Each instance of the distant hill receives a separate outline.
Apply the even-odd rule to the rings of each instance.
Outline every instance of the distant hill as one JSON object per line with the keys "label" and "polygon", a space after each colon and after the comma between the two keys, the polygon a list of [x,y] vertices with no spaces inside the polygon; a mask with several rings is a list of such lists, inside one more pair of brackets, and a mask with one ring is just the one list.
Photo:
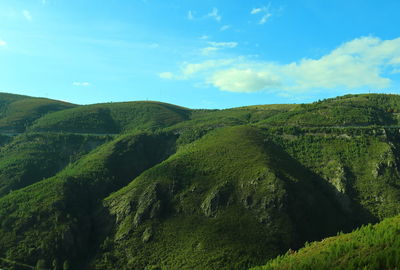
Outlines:
{"label": "distant hill", "polygon": [[22,132],[35,120],[49,113],[71,108],[76,107],[76,105],[65,102],[41,98],[34,98],[26,96],[17,95],[4,93],[0,93],[0,132],[11,133],[17,133]]}
{"label": "distant hill", "polygon": [[60,111],[56,113],[50,114],[38,120],[30,127],[29,131],[48,131],[86,133],[113,133],[115,134],[127,131],[161,128],[167,127],[182,121],[188,120],[191,112],[189,109],[184,108],[164,103],[154,102],[127,102],[123,103],[111,103],[82,106],[68,110]]}
{"label": "distant hill", "polygon": [[[307,104],[286,104],[260,105],[220,110],[194,110],[166,103],[141,101],[87,105],[75,105],[59,101],[0,93],[0,267],[8,269],[24,269],[23,264],[50,269],[147,269],[245,269],[262,265],[267,269],[323,269],[334,263],[345,269],[376,265],[390,269],[397,262],[396,251],[398,218],[386,219],[400,214],[400,135],[399,131],[400,95],[348,95]],[[306,243],[354,230],[363,225],[383,221],[383,225],[371,226],[312,245]],[[376,237],[387,230],[390,244],[383,248]],[[293,254],[292,250],[297,250],[306,244],[305,249]],[[375,256],[367,256],[368,252],[377,252]],[[335,253],[326,256],[324,250]],[[284,257],[274,258],[287,253]]]}

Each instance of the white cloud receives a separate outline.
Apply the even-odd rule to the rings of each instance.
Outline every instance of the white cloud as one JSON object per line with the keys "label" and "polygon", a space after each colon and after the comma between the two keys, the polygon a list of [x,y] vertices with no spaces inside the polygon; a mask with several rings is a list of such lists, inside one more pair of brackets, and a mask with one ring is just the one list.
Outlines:
{"label": "white cloud", "polygon": [[231,28],[231,26],[229,25],[223,25],[220,29],[220,31],[225,31]]}
{"label": "white cloud", "polygon": [[217,21],[221,21],[222,17],[223,16],[219,15],[219,12],[217,8],[213,8],[211,12],[207,14],[207,16],[216,20]]}
{"label": "white cloud", "polygon": [[259,21],[259,24],[264,24],[268,21],[270,17],[272,17],[271,7],[271,3],[270,2],[267,6],[263,6],[258,8],[253,8],[249,13],[253,15],[260,14],[262,15]]}
{"label": "white cloud", "polygon": [[181,71],[185,78],[188,78],[193,75],[197,73],[225,66],[229,66],[236,61],[233,59],[221,59],[219,60],[211,60],[205,61],[201,63],[185,63],[181,69]]}
{"label": "white cloud", "polygon": [[207,42],[211,45],[215,47],[234,48],[239,44],[236,42]]}
{"label": "white cloud", "polygon": [[190,20],[194,20],[194,15],[192,11],[190,9],[187,14],[187,19]]}
{"label": "white cloud", "polygon": [[206,40],[210,38],[209,36],[205,35],[201,36],[200,35],[199,39],[204,40]]}
{"label": "white cloud", "polygon": [[254,15],[255,14],[257,14],[263,11],[263,9],[261,8],[253,8],[250,13]]}
{"label": "white cloud", "polygon": [[174,74],[170,72],[163,72],[159,74],[159,77],[163,79],[174,79]]}
{"label": "white cloud", "polygon": [[260,19],[259,24],[265,24],[272,15],[271,13],[268,13],[266,14]]}
{"label": "white cloud", "polygon": [[1,40],[0,41],[0,46],[6,46],[7,44],[5,41]]}
{"label": "white cloud", "polygon": [[234,48],[239,44],[236,42],[208,42],[208,44],[212,46],[210,46],[203,48],[200,50],[201,54],[207,56],[221,49],[226,48]]}
{"label": "white cloud", "polygon": [[91,83],[87,82],[73,82],[72,84],[73,86],[82,87],[87,87],[91,85]]}
{"label": "white cloud", "polygon": [[207,56],[211,54],[211,53],[216,51],[220,48],[214,47],[206,47],[201,49],[201,54]]}
{"label": "white cloud", "polygon": [[[242,92],[252,92],[264,90],[278,90],[282,93],[317,91],[333,89],[361,89],[365,87],[380,89],[384,89],[390,86],[392,81],[388,76],[399,72],[400,60],[400,38],[385,41],[375,37],[362,37],[345,43],[318,59],[305,58],[288,64],[281,64],[265,61],[255,61],[244,57],[210,60],[198,63],[185,63],[178,74],[170,77],[184,79],[199,78],[223,91]],[[215,45],[219,43],[209,43]]]}
{"label": "white cloud", "polygon": [[280,78],[273,74],[267,71],[257,71],[250,69],[233,69],[223,70],[215,72],[208,80],[208,84],[209,83],[223,91],[238,92],[248,93],[260,91],[267,88],[275,87],[279,87],[281,83]]}
{"label": "white cloud", "polygon": [[31,11],[25,10],[24,11],[23,9],[22,14],[25,18],[26,20],[31,21],[32,21],[33,18],[30,12]]}

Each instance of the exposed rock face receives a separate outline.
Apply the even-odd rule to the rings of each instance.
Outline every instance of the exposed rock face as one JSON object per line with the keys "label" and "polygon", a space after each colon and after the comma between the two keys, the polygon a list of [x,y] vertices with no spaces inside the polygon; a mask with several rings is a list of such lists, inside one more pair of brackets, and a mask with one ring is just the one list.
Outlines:
{"label": "exposed rock face", "polygon": [[206,197],[203,201],[201,205],[201,208],[205,216],[210,217],[211,217],[215,216],[219,208],[222,207],[229,205],[229,203],[231,199],[231,192],[232,188],[228,183],[224,183],[224,184],[209,192]]}
{"label": "exposed rock face", "polygon": [[381,154],[380,158],[376,164],[372,171],[372,175],[376,178],[384,174],[385,170],[388,169],[393,168],[397,170],[396,162],[395,160],[395,156],[393,152],[393,146],[389,149],[383,153]]}
{"label": "exposed rock face", "polygon": [[348,193],[349,186],[348,188],[348,182],[349,180],[347,174],[347,169],[343,165],[338,162],[334,162],[330,164],[336,167],[330,168],[334,170],[333,171],[332,175],[328,176],[328,183],[330,184],[334,191],[337,200],[344,211],[348,213],[352,211],[351,205],[351,201],[347,193]]}
{"label": "exposed rock face", "polygon": [[147,219],[152,219],[158,217],[161,211],[162,206],[162,202],[160,197],[160,187],[157,183],[148,187],[140,197],[137,208],[136,213],[134,217],[134,224],[136,227],[140,224]]}

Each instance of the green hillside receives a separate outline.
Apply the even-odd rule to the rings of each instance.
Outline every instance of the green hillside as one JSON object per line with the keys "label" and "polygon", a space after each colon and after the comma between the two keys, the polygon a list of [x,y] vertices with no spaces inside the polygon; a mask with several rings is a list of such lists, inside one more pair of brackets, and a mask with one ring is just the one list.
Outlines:
{"label": "green hillside", "polygon": [[33,131],[56,131],[82,133],[94,133],[107,134],[112,133],[116,134],[122,132],[138,130],[162,128],[167,127],[185,120],[189,119],[190,110],[180,107],[164,103],[154,102],[126,102],[124,103],[113,103],[99,104],[84,106],[47,115],[34,123],[34,125],[28,130]]}
{"label": "green hillside", "polygon": [[49,113],[75,107],[75,105],[69,103],[42,98],[35,98],[24,96],[2,93],[0,93],[0,132],[11,133],[18,133],[23,131],[35,120]]}
{"label": "green hillside", "polygon": [[357,126],[380,125],[399,125],[400,107],[400,97],[396,95],[363,94],[365,95],[347,95],[342,97],[324,100],[310,104],[303,104],[288,112],[280,114],[265,120],[262,124],[275,125],[290,125],[314,127],[319,126]]}
{"label": "green hillside", "polygon": [[[303,266],[297,259],[304,261],[304,269],[318,269],[319,262],[324,268],[333,262],[346,270],[349,264],[356,269],[370,264],[392,269],[398,258],[392,251],[396,248],[397,218],[386,219],[400,214],[400,135],[399,131],[400,95],[349,95],[307,104],[260,105],[219,110],[193,110],[165,103],[140,101],[79,106],[52,100],[0,93],[0,268],[17,270],[41,264],[41,269],[63,269],[64,264],[69,270],[144,269],[246,269],[265,264],[272,269],[282,263],[282,269],[288,269],[286,262],[294,262],[292,267]],[[302,251],[268,262],[278,256],[298,249],[307,243],[353,230],[368,223],[377,223],[386,220],[376,227],[368,226],[353,233],[330,238],[318,244],[309,245]],[[325,243],[337,243],[338,250],[326,258],[317,251],[325,249]],[[380,236],[384,227],[388,232],[388,245],[384,249],[375,235]],[[378,249],[383,250],[370,260],[361,258]],[[326,245],[327,251],[336,249]]]}
{"label": "green hillside", "polygon": [[284,255],[273,260],[261,267],[252,268],[252,270],[304,270],[302,269],[313,270],[344,269],[349,270],[358,269],[381,270],[397,269],[400,264],[400,239],[399,235],[400,227],[400,217],[386,219],[378,224],[373,226],[369,224],[360,228],[349,234],[340,234],[337,236],[325,239],[323,241],[306,244],[306,247],[296,251],[291,250]]}
{"label": "green hillside", "polygon": [[0,218],[2,222],[0,230],[0,253],[9,259],[20,261],[33,265],[39,260],[44,260],[49,264],[54,261],[60,262],[69,261],[76,267],[84,261],[90,250],[96,244],[95,225],[96,212],[100,209],[99,202],[111,192],[122,187],[141,172],[163,160],[174,151],[175,136],[166,134],[152,135],[142,134],[123,136],[98,148],[67,167],[55,176],[11,193],[0,198]]}
{"label": "green hillside", "polygon": [[[256,128],[243,126],[239,127],[220,129],[187,146],[164,162],[142,174],[129,185],[106,199],[106,205],[117,223],[112,236],[104,245],[105,253],[95,269],[108,269],[115,267],[122,269],[142,269],[151,265],[167,269],[243,269],[271,258],[293,246],[299,245],[305,239],[317,239],[336,232],[340,228],[346,227],[345,216],[327,189],[317,183],[317,177],[290,157],[279,147],[271,141],[265,139],[265,134]],[[302,196],[309,196],[306,201],[298,202]]]}
{"label": "green hillside", "polygon": [[112,139],[108,136],[80,135],[70,134],[48,133],[44,134],[32,133],[27,133],[16,137],[0,149],[0,196],[5,195],[10,191],[19,189],[54,175],[72,162],[78,160],[81,156],[107,141]]}

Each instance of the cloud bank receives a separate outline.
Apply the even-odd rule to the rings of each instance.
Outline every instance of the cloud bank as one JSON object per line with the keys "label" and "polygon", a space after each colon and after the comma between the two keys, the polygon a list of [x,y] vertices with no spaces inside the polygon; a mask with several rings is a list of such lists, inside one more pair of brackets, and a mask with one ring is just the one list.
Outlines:
{"label": "cloud bank", "polygon": [[[382,40],[376,37],[361,37],[345,43],[318,59],[305,58],[288,64],[281,64],[265,61],[256,61],[243,57],[231,59],[223,59],[209,60],[198,63],[184,63],[176,74],[169,72],[169,76],[160,76],[166,79],[189,79],[196,78],[223,91],[238,92],[255,92],[265,90],[277,90],[289,92],[302,92],[325,89],[336,89],[340,88],[355,89],[366,87],[381,89],[389,87],[392,81],[388,76],[400,72],[400,38],[389,40]],[[229,47],[227,42],[224,47]]]}

